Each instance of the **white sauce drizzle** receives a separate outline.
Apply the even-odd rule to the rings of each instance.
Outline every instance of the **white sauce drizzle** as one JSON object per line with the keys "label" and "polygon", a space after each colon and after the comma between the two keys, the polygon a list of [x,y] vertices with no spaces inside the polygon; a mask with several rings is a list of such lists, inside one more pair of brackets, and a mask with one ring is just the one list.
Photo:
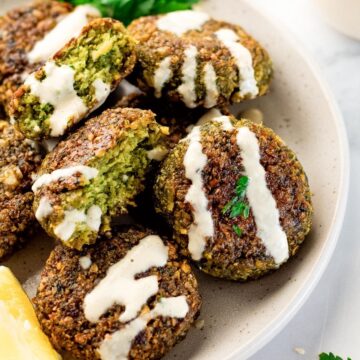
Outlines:
{"label": "white sauce drizzle", "polygon": [[168,153],[168,149],[164,147],[160,146],[158,146],[153,149],[148,151],[147,154],[148,159],[157,161],[161,161],[165,158]]}
{"label": "white sauce drizzle", "polygon": [[80,33],[82,29],[89,21],[88,16],[92,16],[97,17],[101,16],[99,11],[95,8],[89,5],[77,6],[74,11],[68,15],[62,18],[59,22],[50,32],[46,34],[44,38],[36,43],[32,50],[28,54],[29,63],[43,62],[49,59],[69,41],[74,37],[77,37]]}
{"label": "white sauce drizzle", "polygon": [[123,322],[129,321],[135,318],[147,300],[158,292],[158,280],[156,275],[153,275],[138,279],[134,279],[136,275],[149,269],[155,266],[158,267],[166,265],[168,257],[168,249],[159,236],[151,235],[142,239],[139,244],[131,249],[120,261],[109,268],[106,275],[91,292],[87,294],[84,300],[84,312],[86,319],[92,322],[98,321],[101,315],[105,313],[109,308],[115,304],[120,304],[125,306],[125,311],[120,315],[119,320]]}
{"label": "white sauce drizzle", "polygon": [[219,93],[216,82],[217,78],[215,70],[212,64],[210,63],[206,63],[204,67],[204,80],[206,91],[206,97],[204,103],[204,107],[206,108],[210,108],[214,107],[217,103],[217,98],[218,100]]}
{"label": "white sauce drizzle", "polygon": [[54,231],[55,235],[65,242],[69,240],[75,231],[77,225],[83,223],[87,225],[89,229],[95,232],[99,230],[101,223],[101,218],[102,212],[100,207],[96,205],[92,205],[88,210],[87,214],[85,214],[85,210],[80,210],[74,209],[64,211],[65,215],[63,220],[60,224],[55,227]]}
{"label": "white sauce drizzle", "polygon": [[281,226],[279,219],[280,217],[275,200],[266,183],[266,173],[260,162],[260,150],[257,138],[254,133],[250,131],[248,127],[242,127],[237,130],[237,143],[240,149],[244,168],[245,168],[245,175],[249,177],[250,181],[246,194],[254,216],[257,228],[257,235],[263,242],[268,252],[274,259],[278,266],[288,259],[289,253],[287,237]]}
{"label": "white sauce drizzle", "polygon": [[98,350],[102,360],[124,360],[128,359],[128,355],[133,341],[138,334],[145,329],[148,322],[153,319],[160,316],[178,318],[184,318],[189,311],[189,307],[186,300],[186,297],[183,295],[176,297],[162,298],[156,305],[154,309],[147,313],[142,315],[128,323],[124,328],[109,335],[107,335]]}
{"label": "white sauce drizzle", "polygon": [[36,79],[34,74],[31,74],[26,80],[24,84],[30,87],[31,93],[39,97],[41,103],[47,104],[48,103],[54,107],[54,110],[49,119],[49,125],[51,130],[50,135],[53,137],[62,136],[70,120],[75,122],[83,116],[88,110],[82,99],[79,97],[74,89],[74,76],[75,72],[71,67],[66,65],[58,66],[53,62],[50,61],[45,64],[44,69],[46,76],[45,80],[40,81]]}
{"label": "white sauce drizzle", "polygon": [[226,131],[230,131],[234,129],[234,128],[229,117],[227,116],[218,116],[220,117],[215,117],[214,116],[213,121],[219,122],[221,125],[223,130]]}
{"label": "white sauce drizzle", "polygon": [[184,158],[185,175],[192,183],[186,195],[185,200],[190,203],[193,209],[193,214],[194,220],[190,227],[188,234],[189,240],[188,248],[191,255],[194,260],[200,260],[206,245],[206,238],[214,236],[214,226],[211,212],[208,209],[208,201],[203,186],[202,172],[206,165],[207,161],[207,157],[202,151],[200,127],[196,126],[187,137],[190,141],[189,145]]}
{"label": "white sauce drizzle", "polygon": [[162,89],[166,82],[170,79],[172,75],[171,64],[171,56],[164,58],[160,63],[154,74],[154,81],[155,97],[160,98],[162,93]]}
{"label": "white sauce drizzle", "polygon": [[[257,230],[257,235],[263,242],[268,252],[274,259],[278,266],[287,260],[289,256],[289,251],[287,237],[280,223],[280,216],[276,202],[266,182],[266,173],[260,162],[260,150],[258,141],[254,133],[250,131],[248,127],[242,127],[237,130],[237,144],[240,150],[243,161],[244,169],[244,174],[249,177],[250,181],[246,194],[255,219]],[[211,121],[215,121],[221,123],[223,131],[231,131],[235,129],[228,116],[223,116],[218,109],[212,109],[200,118],[193,130],[184,140],[190,139],[190,144],[184,158],[184,164],[187,178],[192,180],[192,184],[185,199],[191,203],[194,209],[194,222],[191,226],[189,233],[189,250],[194,260],[199,260],[206,244],[206,236],[213,236],[213,224],[210,211],[207,208],[207,200],[202,188],[202,183],[201,172],[206,164],[206,158],[199,147],[200,135],[200,130],[199,126]],[[193,180],[188,173],[188,167],[192,167],[192,175],[197,180]],[[197,220],[196,211],[200,211],[200,215],[198,215],[201,220]],[[192,147],[192,141],[197,141]],[[190,189],[192,190],[191,196],[189,196]],[[198,203],[197,208],[193,203]]]}
{"label": "white sauce drizzle", "polygon": [[254,69],[252,63],[252,58],[251,54],[248,49],[239,42],[240,38],[238,36],[233,30],[229,29],[221,29],[214,33],[220,41],[227,47],[231,54],[235,58],[239,73],[240,80],[239,84],[240,94],[242,96],[250,95],[251,97],[255,97],[259,91],[255,77]]}
{"label": "white sauce drizzle", "polygon": [[101,106],[105,101],[109,95],[111,91],[111,88],[109,84],[107,84],[100,79],[96,79],[93,83],[92,85],[94,86],[95,92],[95,96],[97,103],[95,107],[91,110],[95,110]]}
{"label": "white sauce drizzle", "polygon": [[53,211],[52,205],[51,204],[47,197],[42,197],[40,200],[39,205],[36,211],[35,216],[38,221],[42,221],[43,219],[48,217]]}
{"label": "white sauce drizzle", "polygon": [[200,30],[203,25],[210,19],[209,15],[205,13],[197,11],[186,10],[184,11],[178,11],[172,12],[160,17],[157,22],[157,27],[159,30],[172,32],[178,36],[182,35],[188,31],[193,30]]}
{"label": "white sauce drizzle", "polygon": [[184,52],[185,57],[184,62],[182,66],[182,84],[178,88],[178,92],[182,95],[184,103],[187,107],[192,108],[196,107],[196,101],[195,82],[197,74],[197,57],[198,51],[196,47],[191,44]]}
{"label": "white sauce drizzle", "polygon": [[79,258],[79,263],[82,269],[86,270],[89,269],[92,264],[92,262],[90,256],[91,255],[86,255],[88,256],[83,256]]}
{"label": "white sauce drizzle", "polygon": [[54,170],[51,174],[44,174],[39,177],[35,182],[32,187],[32,191],[35,192],[43,186],[56,181],[62,178],[67,178],[79,173],[88,181],[94,178],[98,175],[98,169],[82,165],[77,165],[71,167]]}

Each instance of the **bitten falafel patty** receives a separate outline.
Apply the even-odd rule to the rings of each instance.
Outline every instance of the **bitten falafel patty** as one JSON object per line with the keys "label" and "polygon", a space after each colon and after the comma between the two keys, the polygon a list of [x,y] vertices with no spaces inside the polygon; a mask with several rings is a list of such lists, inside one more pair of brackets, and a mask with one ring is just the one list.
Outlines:
{"label": "bitten falafel patty", "polygon": [[311,196],[307,178],[301,165],[296,156],[272,130],[261,125],[245,120],[237,120],[231,117],[221,116],[193,129],[189,136],[179,143],[168,156],[163,163],[155,185],[156,207],[158,212],[165,216],[173,228],[175,240],[181,245],[183,254],[191,258],[205,272],[214,276],[237,280],[256,278],[276,269],[294,255],[310,230],[312,213]]}
{"label": "bitten falafel patty", "polygon": [[232,102],[239,102],[245,99],[254,98],[267,92],[272,74],[272,66],[271,61],[265,49],[239,26],[224,22],[211,19],[207,14],[195,11],[177,11],[164,15],[143,17],[132,22],[128,28],[130,33],[138,42],[136,49],[138,62],[132,75],[141,89],[147,92],[152,90],[157,97],[166,96],[173,101],[182,101],[190,108],[201,106],[208,108]]}
{"label": "bitten falafel patty", "polygon": [[39,287],[34,302],[37,315],[43,329],[56,349],[69,352],[73,356],[79,359],[101,359],[105,360],[134,359],[158,359],[166,353],[178,342],[184,338],[192,323],[199,313],[201,302],[196,279],[186,260],[179,260],[174,246],[148,230],[131,228],[117,233],[111,238],[86,247],[80,252],[65,247],[59,246],[52,252],[43,271]]}
{"label": "bitten falafel patty", "polygon": [[78,35],[83,27],[91,20],[100,16],[99,11],[93,7],[88,5],[79,6],[74,9],[70,4],[62,2],[45,0],[43,1],[37,1],[12,10],[0,18],[0,102],[4,107],[7,112],[10,101],[14,93],[23,82],[27,75],[37,69],[47,60],[66,44],[71,38]]}
{"label": "bitten falafel patty", "polygon": [[123,77],[125,77],[131,72],[135,62],[134,43],[133,39],[129,37],[123,25],[118,21],[111,19],[95,19],[85,26],[78,37],[71,40],[65,47],[60,50],[37,71],[26,78],[24,85],[17,90],[11,103],[11,114],[18,127],[27,137],[36,139],[63,136],[71,127],[100,106],[117,86]]}
{"label": "bitten falafel patty", "polygon": [[17,247],[24,242],[27,236],[31,233],[31,228],[36,221],[32,209],[33,195],[30,190],[32,179],[41,163],[42,157],[36,145],[33,141],[24,138],[24,136],[11,125],[5,121],[0,121],[0,259],[10,254]]}
{"label": "bitten falafel patty", "polygon": [[162,137],[168,130],[155,122],[153,112],[136,109],[117,108],[104,111],[100,116],[91,119],[64,141],[60,142],[52,152],[47,155],[40,169],[38,178],[32,188],[35,194],[34,209],[37,218],[46,231],[52,236],[60,240],[66,245],[80,249],[84,244],[93,243],[96,239],[98,232],[109,230],[109,223],[113,216],[127,213],[128,206],[135,206],[134,198],[144,187],[143,183],[151,161],[148,152],[152,151]]}

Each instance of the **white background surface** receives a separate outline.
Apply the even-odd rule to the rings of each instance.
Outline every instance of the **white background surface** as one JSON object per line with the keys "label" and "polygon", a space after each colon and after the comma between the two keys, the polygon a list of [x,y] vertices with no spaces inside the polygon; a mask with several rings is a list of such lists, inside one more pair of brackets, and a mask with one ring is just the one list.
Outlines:
{"label": "white background surface", "polygon": [[[318,359],[318,354],[323,351],[327,352],[331,351],[343,357],[349,356],[353,360],[360,359],[360,167],[360,42],[348,38],[334,31],[324,20],[312,0],[251,0],[273,17],[277,17],[304,45],[319,65],[339,104],[344,117],[349,137],[351,156],[351,172],[350,195],[345,222],[335,253],[322,279],[308,301],[296,316],[276,338],[250,359],[252,360],[287,360]],[[300,355],[293,350],[297,347],[305,349],[306,355]],[[324,173],[324,177],[332,175]]]}

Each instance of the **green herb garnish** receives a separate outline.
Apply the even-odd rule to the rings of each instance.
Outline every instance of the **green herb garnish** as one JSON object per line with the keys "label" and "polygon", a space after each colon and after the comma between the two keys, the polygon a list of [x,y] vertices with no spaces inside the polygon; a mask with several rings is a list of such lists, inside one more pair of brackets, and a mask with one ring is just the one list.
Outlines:
{"label": "green herb garnish", "polygon": [[[321,353],[319,356],[319,360],[343,360],[342,358],[330,352],[330,353],[326,354],[328,353]],[[351,360],[352,359],[348,357],[347,360]]]}
{"label": "green herb garnish", "polygon": [[235,224],[234,226],[233,224],[233,229],[236,234],[240,237],[241,237],[243,231],[242,230],[239,226]]}
{"label": "green herb garnish", "polygon": [[139,17],[149,15],[165,13],[174,11],[191,9],[192,5],[199,2],[199,0],[69,0],[65,2],[68,2],[76,6],[84,4],[89,4],[99,9],[103,16],[110,17],[120,20],[126,25],[127,25],[133,20]]}
{"label": "green herb garnish", "polygon": [[[249,217],[250,209],[249,205],[244,201],[246,193],[247,188],[249,184],[249,178],[246,176],[242,176],[236,181],[235,192],[235,196],[224,206],[222,210],[222,214],[226,214],[229,213],[230,218],[234,218],[240,216],[246,219]],[[238,225],[234,225],[233,228],[234,232],[239,236],[243,235],[242,234],[242,229]]]}

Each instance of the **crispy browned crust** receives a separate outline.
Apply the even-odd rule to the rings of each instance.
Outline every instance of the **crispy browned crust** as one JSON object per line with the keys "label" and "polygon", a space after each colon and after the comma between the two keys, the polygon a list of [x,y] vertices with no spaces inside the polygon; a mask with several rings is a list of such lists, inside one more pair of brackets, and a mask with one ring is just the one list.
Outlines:
{"label": "crispy browned crust", "polygon": [[[152,232],[133,228],[116,234],[110,239],[105,239],[94,246],[88,246],[81,253],[58,245],[51,254],[43,271],[40,284],[34,302],[36,312],[42,327],[57,350],[70,352],[73,357],[80,359],[100,359],[96,351],[106,334],[112,333],[124,327],[124,324],[119,321],[119,316],[125,307],[119,305],[115,305],[95,323],[87,322],[83,312],[83,302],[85,295],[93,289],[100,279],[104,278],[108,268],[125,256],[127,252],[143,238]],[[147,306],[151,309],[160,297],[167,297],[185,295],[190,309],[188,313],[184,319],[173,319],[160,317],[148,323],[147,328],[136,337],[129,354],[129,359],[158,359],[171,349],[178,342],[185,336],[192,323],[199,313],[201,302],[196,279],[188,263],[184,260],[179,260],[174,246],[169,243],[169,260],[164,267],[151,269],[145,273],[139,274],[138,278],[151,275],[157,275],[159,280],[159,291],[157,295],[149,300]],[[83,270],[79,264],[79,258],[89,254],[93,263],[88,270]]]}
{"label": "crispy browned crust", "polygon": [[42,39],[57,23],[61,17],[72,11],[73,7],[69,3],[47,0],[39,0],[29,4],[12,10],[0,18],[0,30],[1,34],[0,41],[0,104],[4,105],[7,110],[8,104],[14,92],[23,82],[21,74],[31,72],[37,68],[40,64],[29,64],[27,57],[28,52],[32,49],[36,42]]}
{"label": "crispy browned crust", "polygon": [[[189,31],[180,37],[169,32],[158,30],[155,23],[160,16],[148,16],[133,21],[128,28],[130,33],[138,42],[136,49],[138,62],[132,77],[136,80],[139,87],[146,92],[153,91],[153,78],[154,72],[165,57],[172,56],[171,67],[173,74],[172,79],[164,86],[163,95],[174,101],[182,101],[177,90],[182,81],[181,69],[184,59],[184,49],[190,45],[198,47],[198,62],[201,68],[207,63],[211,62],[217,75],[217,84],[220,94],[217,105],[226,105],[230,102],[238,102],[243,100],[238,93],[239,75],[235,62],[228,49],[224,47],[214,34],[218,29],[225,28],[234,30],[241,37],[241,42],[251,53],[260,95],[264,95],[268,90],[272,74],[272,64],[267,52],[255,39],[250,36],[239,26],[221,21],[211,20],[205,23],[201,29]],[[203,79],[199,71],[196,82],[197,106],[204,105],[206,91]]]}
{"label": "crispy browned crust", "polygon": [[32,182],[32,178],[38,170],[42,160],[42,156],[39,151],[38,145],[34,141],[26,139],[15,127],[6,122],[0,120],[0,192],[5,192],[9,193],[16,192],[23,192],[29,190]]}
{"label": "crispy browned crust", "polygon": [[2,193],[0,195],[0,260],[9,255],[22,246],[24,242],[26,242],[33,231],[36,224],[35,218],[32,209],[33,195],[31,191],[26,193],[20,193],[9,196]]}
{"label": "crispy browned crust", "polygon": [[118,108],[114,109],[109,109],[105,111],[100,115],[89,120],[81,127],[66,139],[58,144],[54,150],[46,156],[38,174],[49,173],[57,169],[81,164],[86,166],[89,161],[100,157],[115,146],[119,140],[126,137],[129,129],[147,127],[152,123],[156,124],[154,121],[154,114],[148,110],[144,110],[128,108]]}
{"label": "crispy browned crust", "polygon": [[[166,101],[163,99],[158,99],[150,95],[142,94],[132,94],[122,98],[117,102],[116,107],[126,107],[150,110],[156,115],[156,121],[161,125],[169,127],[169,135],[164,140],[167,147],[171,149],[183,138],[188,134],[188,127],[195,124],[203,115],[210,110],[203,108],[189,109],[183,104]],[[221,112],[225,115],[231,114],[225,106],[221,107]]]}
{"label": "crispy browned crust", "polygon": [[[214,276],[237,280],[245,280],[261,276],[268,272],[277,268],[272,257],[268,256],[264,246],[261,241],[256,235],[256,225],[251,211],[247,219],[237,217],[232,219],[227,215],[222,214],[222,209],[233,198],[236,181],[242,174],[242,162],[241,155],[236,144],[236,137],[235,132],[225,132],[221,129],[219,124],[212,123],[201,127],[203,151],[208,156],[208,162],[203,172],[204,185],[215,226],[215,235],[213,239],[209,240],[202,258],[197,264],[202,270]],[[266,170],[267,183],[276,201],[280,214],[280,222],[287,236],[291,257],[295,254],[311,227],[312,213],[311,196],[307,178],[301,165],[296,156],[271,129],[245,120],[241,120],[236,126],[248,126],[256,135],[260,143],[261,163]],[[179,144],[170,154],[164,162],[155,186],[155,193],[157,201],[157,210],[164,215],[172,226],[174,231],[174,239],[181,245],[183,254],[189,257],[187,232],[193,220],[191,205],[184,200],[191,183],[185,176],[183,161],[188,145],[186,141]],[[232,229],[235,223],[243,230],[243,235],[239,238]]]}
{"label": "crispy browned crust", "polygon": [[10,254],[24,242],[34,224],[35,220],[32,209],[33,195],[30,191],[33,176],[37,170],[41,162],[42,158],[35,143],[24,138],[22,134],[11,125],[4,121],[0,121],[0,259]]}

